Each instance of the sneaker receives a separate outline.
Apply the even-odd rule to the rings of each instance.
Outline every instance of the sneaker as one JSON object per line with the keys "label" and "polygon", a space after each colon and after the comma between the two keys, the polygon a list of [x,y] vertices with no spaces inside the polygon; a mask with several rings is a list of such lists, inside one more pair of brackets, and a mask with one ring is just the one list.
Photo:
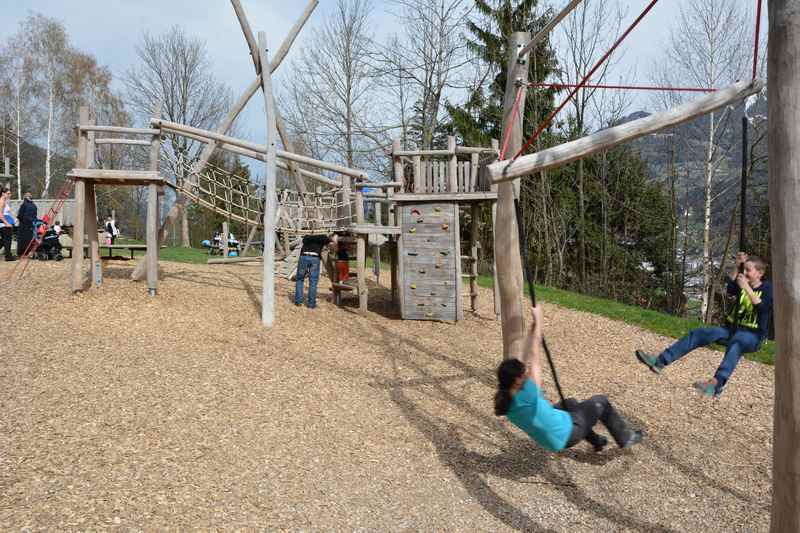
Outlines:
{"label": "sneaker", "polygon": [[649,368],[653,372],[659,375],[664,367],[658,361],[657,357],[649,354],[640,350],[636,350],[635,354],[638,360]]}
{"label": "sneaker", "polygon": [[718,392],[716,390],[716,385],[712,381],[708,380],[709,381],[699,381],[694,383],[692,387],[697,390],[706,398],[715,398],[719,396]]}
{"label": "sneaker", "polygon": [[599,435],[598,436],[597,440],[593,443],[593,448],[596,453],[598,453],[602,452],[605,447],[608,443],[608,439],[603,436]]}
{"label": "sneaker", "polygon": [[4,260],[8,262],[15,261],[18,259],[17,257],[12,255],[13,256],[6,256]]}
{"label": "sneaker", "polygon": [[622,446],[623,449],[627,449],[642,441],[643,435],[641,431],[633,431],[627,442]]}

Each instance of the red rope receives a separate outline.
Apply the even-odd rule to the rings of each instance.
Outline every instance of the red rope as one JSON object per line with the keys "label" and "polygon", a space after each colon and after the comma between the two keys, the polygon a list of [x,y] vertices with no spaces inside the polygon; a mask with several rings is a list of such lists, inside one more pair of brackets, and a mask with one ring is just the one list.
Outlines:
{"label": "red rope", "polygon": [[593,67],[589,72],[581,81],[570,93],[567,97],[542,123],[533,135],[514,156],[512,160],[516,160],[541,134],[549,125],[555,117],[567,104],[572,99],[579,89],[583,87],[590,78],[595,72],[607,59],[655,5],[659,0],[652,0],[646,8],[636,19],[599,61]]}
{"label": "red rope", "polygon": [[518,86],[517,92],[513,106],[511,116],[506,128],[506,132],[503,144],[499,158],[502,161],[505,157],[509,143],[511,134],[514,128],[514,122],[519,111],[519,105],[524,86]]}
{"label": "red rope", "polygon": [[[612,85],[598,84],[585,84],[583,88],[611,89],[634,90],[657,91],[692,92],[704,92],[702,93],[716,92],[718,89],[710,88],[676,87],[642,86]],[[560,88],[572,88],[577,87],[577,84],[543,83],[530,83],[529,87]]]}
{"label": "red rope", "polygon": [[752,79],[755,80],[757,76],[757,69],[759,54],[759,47],[761,18],[762,6],[762,0],[757,0],[756,26],[755,31],[754,56],[753,66],[752,73]]}

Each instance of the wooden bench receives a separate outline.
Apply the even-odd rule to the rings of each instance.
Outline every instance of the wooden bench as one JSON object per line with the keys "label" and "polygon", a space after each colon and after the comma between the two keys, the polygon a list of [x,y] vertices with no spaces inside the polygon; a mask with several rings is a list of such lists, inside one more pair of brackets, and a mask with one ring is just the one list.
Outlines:
{"label": "wooden bench", "polygon": [[[130,259],[134,259],[134,251],[146,251],[147,246],[144,244],[114,244],[110,245],[106,244],[100,244],[99,249],[108,249],[108,254],[107,258],[112,258],[113,251],[127,249],[130,253]],[[72,258],[72,245],[62,245],[62,250],[69,250],[69,257]],[[88,245],[84,245],[84,249],[88,256]],[[162,248],[166,248],[166,246],[162,246]]]}

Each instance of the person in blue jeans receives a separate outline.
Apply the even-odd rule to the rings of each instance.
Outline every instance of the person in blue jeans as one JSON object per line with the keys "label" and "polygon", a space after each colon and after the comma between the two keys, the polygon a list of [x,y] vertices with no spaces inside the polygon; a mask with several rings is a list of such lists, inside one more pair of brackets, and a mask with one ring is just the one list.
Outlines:
{"label": "person in blue jeans", "polygon": [[632,430],[611,404],[606,396],[596,395],[582,402],[567,398],[562,404],[552,405],[545,398],[542,391],[541,353],[542,337],[542,312],[538,305],[533,308],[534,322],[526,340],[524,362],[516,359],[509,359],[502,362],[497,369],[498,387],[495,396],[495,415],[506,416],[511,423],[523,431],[542,447],[550,451],[557,452],[573,446],[583,440],[587,440],[598,453],[607,443],[607,439],[595,433],[593,428],[598,421],[602,421],[620,448],[628,448],[641,441],[642,432]]}
{"label": "person in blue jeans", "polygon": [[319,276],[322,251],[329,243],[333,242],[329,235],[321,234],[317,235],[307,235],[303,237],[302,244],[297,270],[294,303],[300,307],[303,303],[305,277],[308,275],[309,279],[308,299],[306,304],[309,309],[314,309],[316,306],[316,295]]}
{"label": "person in blue jeans", "polygon": [[[765,262],[757,256],[748,256],[740,251],[737,255],[735,270],[726,280],[727,292],[736,298],[737,303],[726,317],[726,326],[702,328],[692,330],[657,356],[639,350],[635,352],[637,359],[658,375],[665,367],[697,348],[716,342],[726,343],[727,347],[722,361],[713,377],[708,380],[695,382],[693,386],[707,397],[719,397],[743,354],[757,351],[767,335],[770,311],[773,299],[772,285],[769,281],[763,280],[766,268]],[[744,267],[740,274],[740,265]]]}

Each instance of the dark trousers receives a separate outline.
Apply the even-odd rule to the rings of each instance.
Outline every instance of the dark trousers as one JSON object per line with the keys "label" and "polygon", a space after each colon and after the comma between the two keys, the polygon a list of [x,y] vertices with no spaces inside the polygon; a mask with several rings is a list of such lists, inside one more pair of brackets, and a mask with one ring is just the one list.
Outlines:
{"label": "dark trousers", "polygon": [[582,402],[578,402],[573,399],[567,399],[561,408],[568,411],[571,415],[573,420],[573,429],[565,447],[569,448],[585,439],[593,445],[601,438],[592,429],[599,420],[605,426],[617,444],[621,447],[628,443],[632,433],[626,422],[619,414],[604,395],[596,395]]}
{"label": "dark trousers", "polygon": [[25,222],[21,221],[18,227],[17,240],[17,255],[21,257],[25,254],[30,243],[33,238],[33,227],[32,222]]}
{"label": "dark trousers", "polygon": [[4,226],[0,228],[0,248],[4,249],[5,253],[5,258],[7,259],[13,256],[11,248],[13,229],[11,226]]}

